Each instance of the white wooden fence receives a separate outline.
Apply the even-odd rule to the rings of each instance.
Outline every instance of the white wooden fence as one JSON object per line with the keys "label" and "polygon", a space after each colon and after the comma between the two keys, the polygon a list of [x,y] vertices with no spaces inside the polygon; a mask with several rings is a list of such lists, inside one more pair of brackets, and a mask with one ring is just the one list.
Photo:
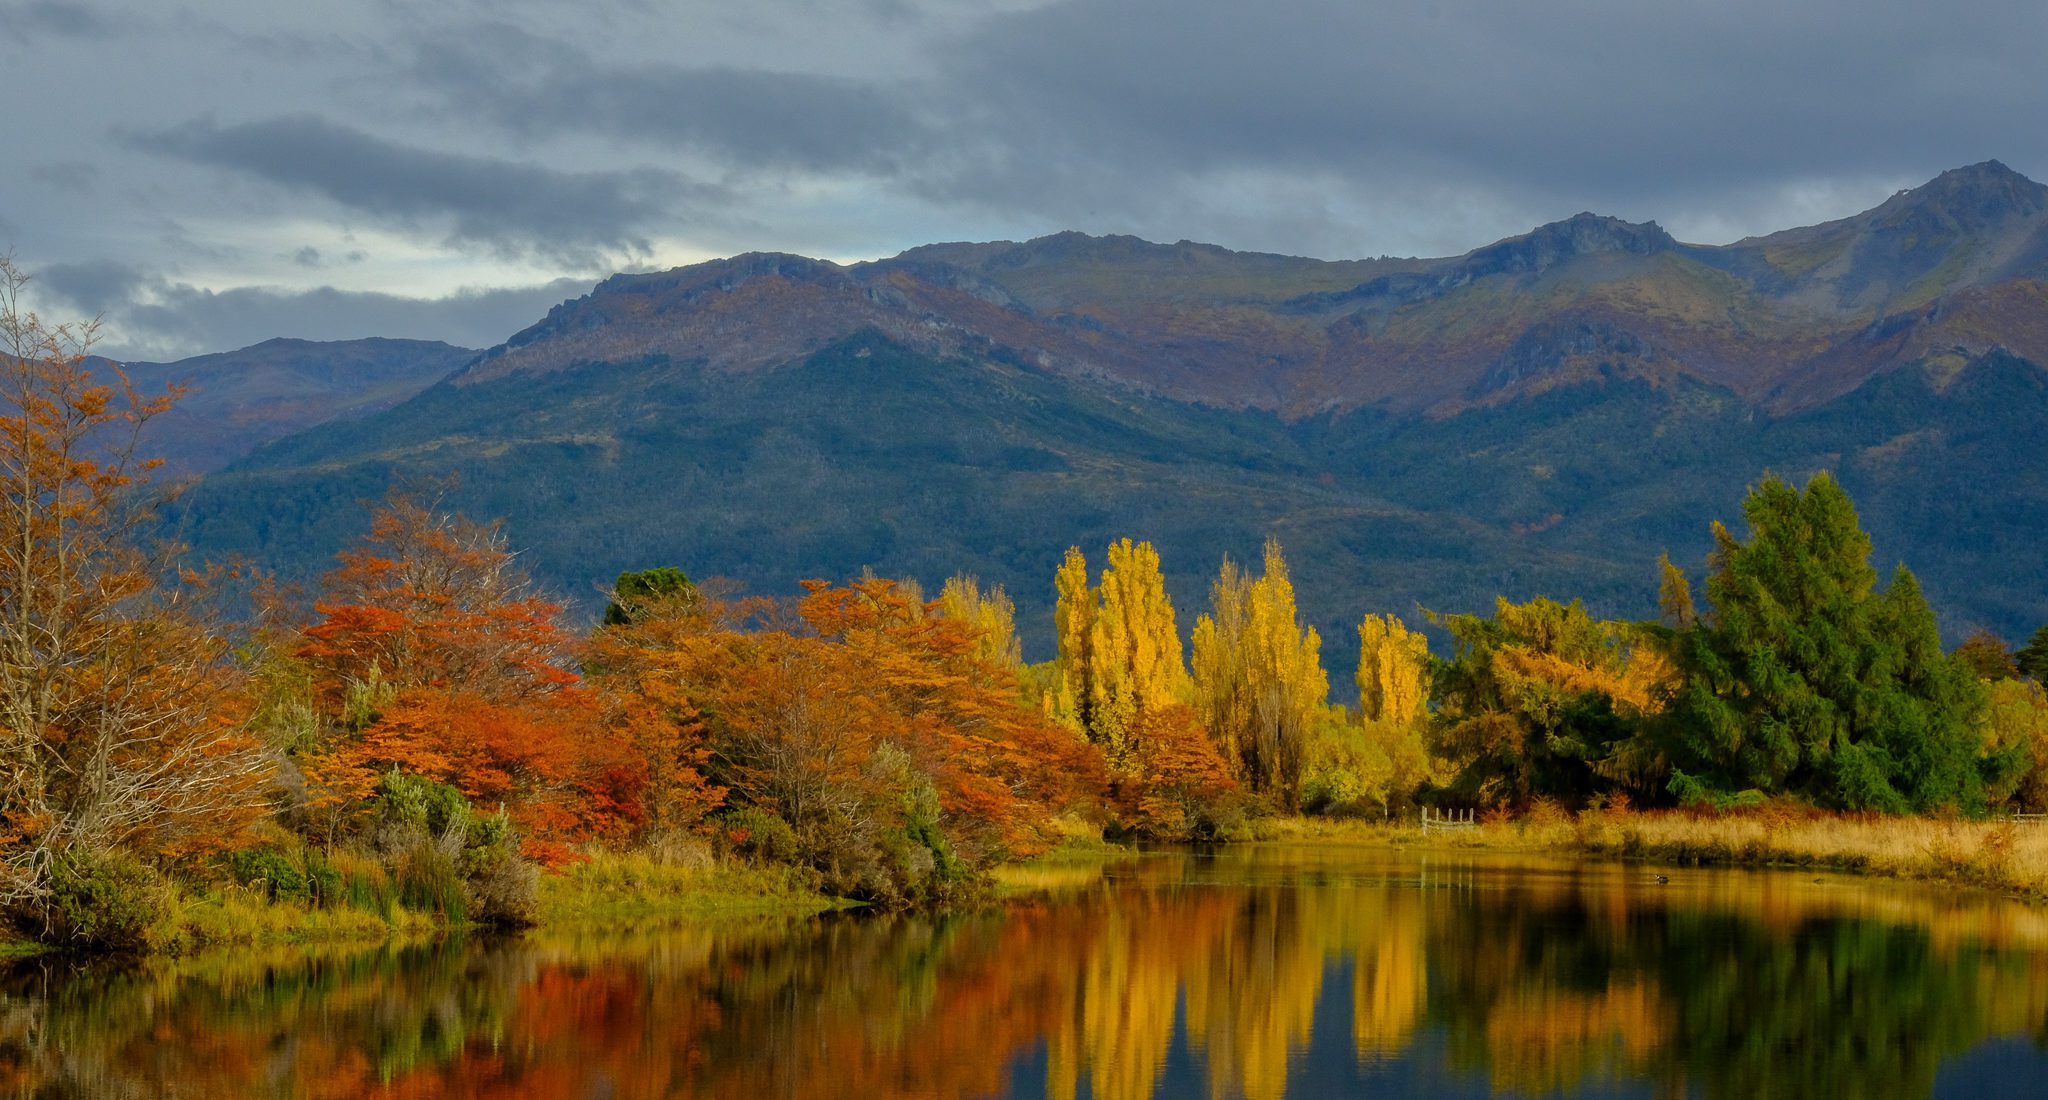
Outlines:
{"label": "white wooden fence", "polygon": [[1452,810],[1448,814],[1426,806],[1421,809],[1421,823],[1424,834],[1432,830],[1469,829],[1476,826],[1475,811],[1468,809],[1462,811]]}

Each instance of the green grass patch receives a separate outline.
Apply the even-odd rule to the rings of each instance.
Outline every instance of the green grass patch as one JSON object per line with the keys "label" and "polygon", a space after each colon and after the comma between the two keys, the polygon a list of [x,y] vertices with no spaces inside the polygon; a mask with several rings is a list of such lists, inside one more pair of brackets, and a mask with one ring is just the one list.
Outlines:
{"label": "green grass patch", "polygon": [[664,862],[645,854],[597,853],[587,860],[543,877],[540,884],[540,908],[542,924],[680,919],[712,919],[741,916],[800,916],[849,907],[852,903],[820,893],[813,874],[791,867]]}

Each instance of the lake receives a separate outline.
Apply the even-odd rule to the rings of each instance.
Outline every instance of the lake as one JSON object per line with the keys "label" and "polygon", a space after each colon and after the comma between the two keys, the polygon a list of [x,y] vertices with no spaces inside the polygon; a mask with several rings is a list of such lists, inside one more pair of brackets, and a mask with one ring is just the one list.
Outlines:
{"label": "lake", "polygon": [[0,993],[0,1096],[232,1096],[897,1098],[1394,1097],[2000,1097],[2048,1093],[2048,911],[1968,891],[1795,873],[1667,869],[1492,854],[1253,844],[1208,852],[1160,851],[1123,864],[1036,872],[1037,894],[986,911],[937,917],[853,915],[708,928],[567,931],[376,950],[284,949],[236,952],[127,971],[81,973],[47,961],[16,965]]}

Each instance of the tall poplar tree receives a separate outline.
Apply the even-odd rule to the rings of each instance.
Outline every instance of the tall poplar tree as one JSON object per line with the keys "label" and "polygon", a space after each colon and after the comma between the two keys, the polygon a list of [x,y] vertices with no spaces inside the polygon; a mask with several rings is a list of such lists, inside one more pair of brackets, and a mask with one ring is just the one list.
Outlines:
{"label": "tall poplar tree", "polygon": [[1090,637],[1096,612],[1097,596],[1088,581],[1088,566],[1078,547],[1070,547],[1055,577],[1056,598],[1055,617],[1056,652],[1052,687],[1047,696],[1049,709],[1053,717],[1075,729],[1087,733],[1089,726],[1089,681],[1092,657]]}
{"label": "tall poplar tree", "polygon": [[1300,625],[1291,581],[1279,542],[1269,538],[1264,547],[1263,575],[1254,581],[1226,558],[1212,589],[1212,614],[1199,619],[1194,634],[1196,707],[1226,758],[1253,789],[1276,797],[1289,809],[1296,807],[1309,738],[1328,697],[1328,681],[1320,662],[1320,638],[1316,630]]}
{"label": "tall poplar tree", "polygon": [[1166,593],[1158,555],[1150,543],[1124,539],[1110,545],[1098,587],[1088,587],[1086,562],[1077,549],[1071,549],[1057,576],[1056,629],[1059,647],[1055,667],[1054,713],[1100,745],[1113,772],[1130,773],[1137,767],[1146,720],[1183,701],[1188,693],[1188,676],[1172,603]]}
{"label": "tall poplar tree", "polygon": [[1408,629],[1399,616],[1367,614],[1359,626],[1360,658],[1356,676],[1363,719],[1369,723],[1411,724],[1423,716],[1429,695],[1431,674],[1426,636]]}

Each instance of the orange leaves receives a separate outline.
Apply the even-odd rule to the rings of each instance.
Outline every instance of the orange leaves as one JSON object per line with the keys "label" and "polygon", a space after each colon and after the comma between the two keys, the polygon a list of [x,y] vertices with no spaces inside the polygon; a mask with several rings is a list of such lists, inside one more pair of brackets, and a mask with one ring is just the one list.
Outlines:
{"label": "orange leaves", "polygon": [[[329,599],[315,605],[321,619],[304,630],[299,655],[312,668],[320,699],[331,711],[333,734],[302,760],[316,806],[344,804],[366,796],[378,773],[390,768],[448,783],[481,807],[504,804],[531,843],[554,843],[619,832],[642,814],[636,795],[645,786],[618,745],[603,734],[601,702],[576,684],[569,636],[558,623],[559,606],[532,595],[495,529],[437,513],[409,496],[394,495],[374,517],[370,537],[327,580]],[[390,695],[358,701],[365,713],[349,713],[350,692],[367,684],[385,686]]]}

